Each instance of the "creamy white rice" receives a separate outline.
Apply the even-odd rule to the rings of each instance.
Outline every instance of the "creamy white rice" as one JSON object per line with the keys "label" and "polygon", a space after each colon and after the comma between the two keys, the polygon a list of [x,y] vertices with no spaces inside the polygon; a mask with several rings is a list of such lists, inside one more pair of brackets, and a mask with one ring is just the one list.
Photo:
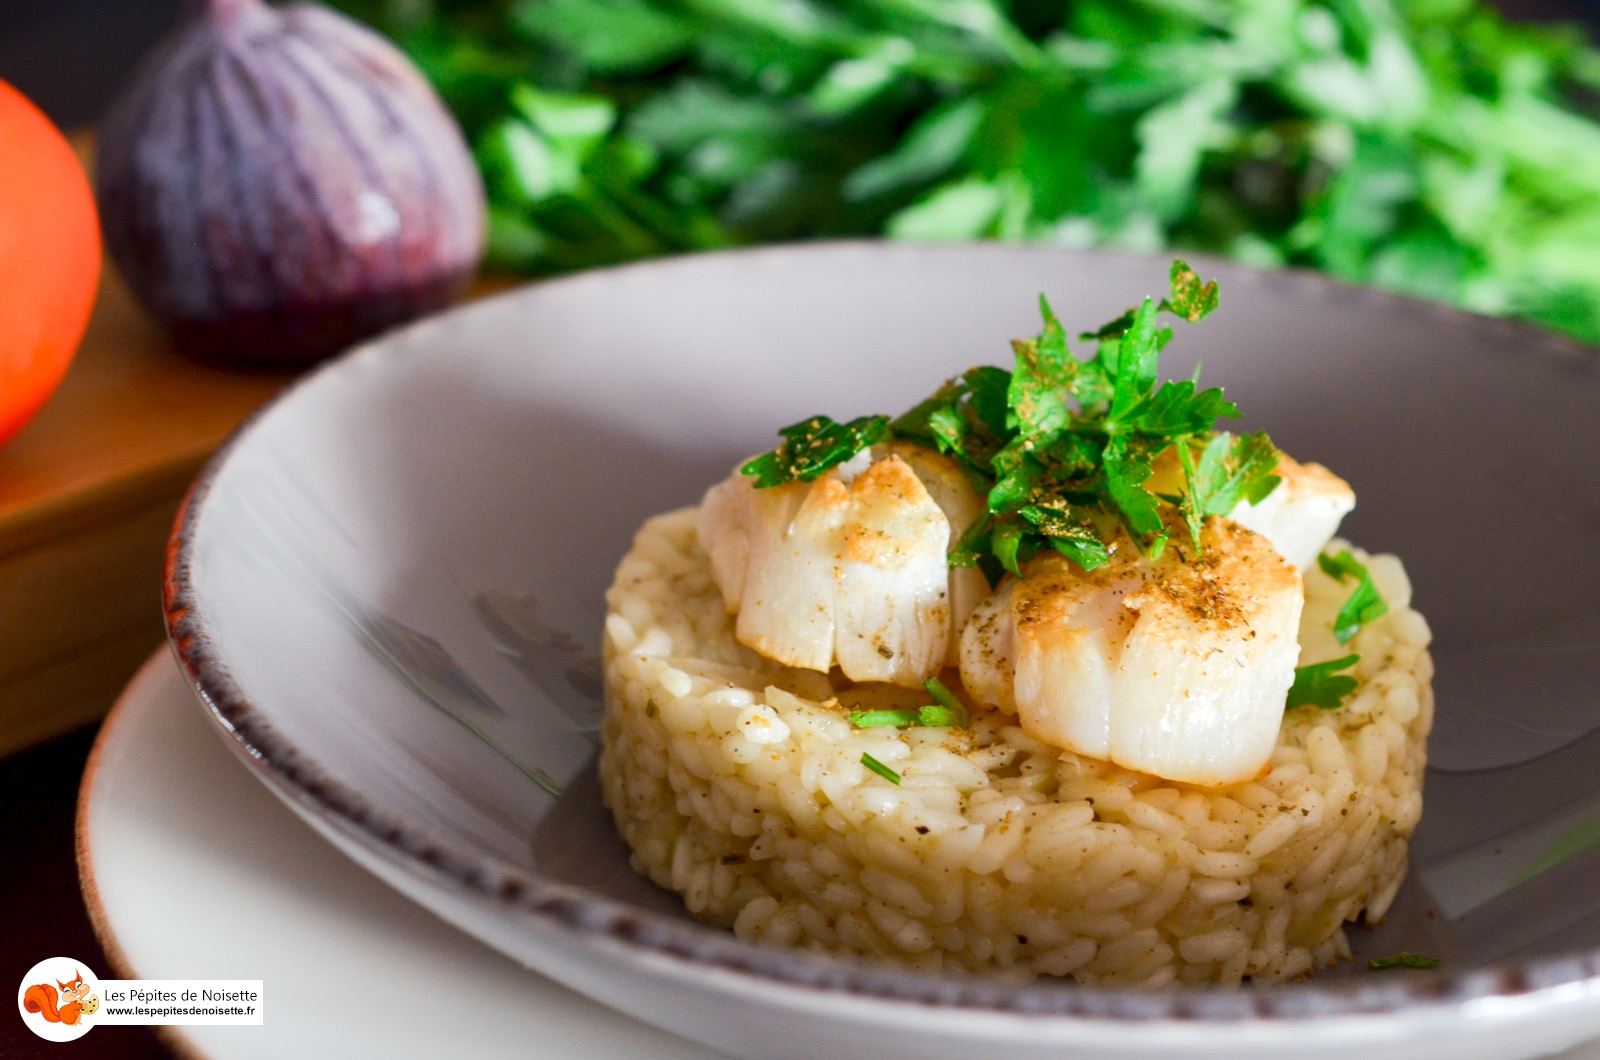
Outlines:
{"label": "creamy white rice", "polygon": [[[750,940],[942,970],[1071,977],[1086,983],[1143,984],[1274,981],[1298,976],[1350,954],[1342,925],[1360,916],[1381,919],[1406,872],[1406,841],[1421,815],[1421,784],[1432,705],[1428,625],[1408,604],[1410,591],[1398,559],[1361,553],[1391,610],[1342,648],[1331,637],[1332,617],[1351,590],[1316,569],[1307,573],[1301,663],[1358,652],[1360,688],[1336,711],[1305,707],[1288,711],[1268,771],[1254,781],[1217,789],[1175,783],[1039,744],[997,710],[974,710],[971,728],[852,729],[849,709],[918,705],[924,693],[776,666],[737,643],[699,542],[692,509],[654,518],[641,529],[609,592],[605,642],[606,713],[600,769],[606,798],[639,872],[682,896],[690,912]],[[898,787],[861,765],[865,752],[901,775]]]}

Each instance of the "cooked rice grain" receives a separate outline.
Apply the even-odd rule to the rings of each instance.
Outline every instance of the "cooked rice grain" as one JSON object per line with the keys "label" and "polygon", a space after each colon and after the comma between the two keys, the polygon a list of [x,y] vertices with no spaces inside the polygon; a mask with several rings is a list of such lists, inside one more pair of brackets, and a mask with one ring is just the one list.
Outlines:
{"label": "cooked rice grain", "polygon": [[[640,531],[608,595],[605,647],[606,714],[600,767],[604,793],[639,872],[682,896],[690,912],[750,940],[940,970],[1071,977],[1085,983],[1143,984],[1282,981],[1349,955],[1344,922],[1383,917],[1405,872],[1406,841],[1421,815],[1420,789],[1433,706],[1427,624],[1408,605],[1410,589],[1397,559],[1363,555],[1392,610],[1341,648],[1327,631],[1350,588],[1312,569],[1301,636],[1303,664],[1358,651],[1360,687],[1338,710],[1289,710],[1268,773],[1253,781],[1217,789],[1172,782],[1042,745],[997,710],[974,710],[970,728],[851,729],[847,710],[920,704],[923,693],[777,666],[738,644],[696,535],[693,511],[652,518]],[[867,753],[901,775],[898,787],[860,764]]]}

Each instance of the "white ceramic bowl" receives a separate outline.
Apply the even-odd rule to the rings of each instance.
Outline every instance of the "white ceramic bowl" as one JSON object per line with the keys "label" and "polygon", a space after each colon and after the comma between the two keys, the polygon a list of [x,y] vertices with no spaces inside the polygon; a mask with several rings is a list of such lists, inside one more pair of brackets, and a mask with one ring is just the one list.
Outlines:
{"label": "white ceramic bowl", "polygon": [[957,1058],[1001,1050],[1009,1057],[1280,1057],[1515,1058],[1550,1051],[1600,1033],[1600,680],[1600,448],[1587,439],[1600,388],[1593,352],[1531,330],[1288,272],[1262,274],[1204,261],[1222,285],[1222,311],[1175,342],[1165,370],[1186,377],[1194,361],[1289,452],[1328,464],[1353,483],[1362,502],[1344,532],[1366,548],[1401,553],[1436,634],[1438,726],[1411,878],[1386,927],[1352,931],[1360,955],[1410,949],[1443,957],[1441,973],[1330,974],[1279,988],[1142,992],[929,977],[749,946],[688,919],[678,902],[635,877],[600,805],[593,766],[601,595],[636,526],[650,513],[693,502],[741,456],[771,446],[775,428],[821,411],[840,418],[904,408],[970,364],[1008,362],[1007,338],[1037,331],[1036,296],[1043,290],[1072,330],[1092,326],[1165,284],[1166,261],[1016,248],[832,244],[710,255],[595,272],[527,288],[389,334],[313,374],[251,421],[200,476],[176,528],[165,593],[170,635],[203,702],[256,775],[339,848],[404,893],[498,949],[598,999],[677,1032],[747,1057]]}

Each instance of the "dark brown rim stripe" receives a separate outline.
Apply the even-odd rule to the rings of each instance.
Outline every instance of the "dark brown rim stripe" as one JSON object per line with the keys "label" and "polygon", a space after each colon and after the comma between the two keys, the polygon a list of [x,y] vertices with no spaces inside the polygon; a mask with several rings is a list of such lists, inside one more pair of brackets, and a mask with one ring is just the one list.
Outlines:
{"label": "dark brown rim stripe", "polygon": [[[234,449],[260,419],[303,387],[357,358],[379,356],[370,344],[324,365],[293,384],[247,420],[206,464],[181,505],[167,549],[163,596],[169,638],[188,677],[218,723],[263,780],[387,859],[485,902],[535,915],[583,935],[602,936],[685,961],[746,973],[776,984],[940,1007],[1006,1013],[1038,1018],[1137,1021],[1173,1020],[1221,1024],[1262,1019],[1297,1020],[1394,1014],[1419,1006],[1452,1007],[1483,997],[1522,995],[1600,978],[1600,949],[1500,967],[1400,976],[1377,983],[1352,980],[1239,989],[1122,990],[1066,983],[1013,986],[965,976],[943,976],[865,965],[742,943],[724,932],[625,905],[499,862],[380,812],[276,732],[269,719],[249,701],[206,632],[193,585],[191,545],[211,487]],[[1008,247],[914,248],[867,240],[719,252],[692,256],[717,258],[830,253],[1031,253],[1067,258],[1083,256],[1041,248]],[[1518,322],[1485,317],[1482,324],[1514,340],[1524,358],[1535,348],[1555,356],[1557,367],[1586,367],[1595,363],[1595,350]],[[1448,307],[1349,285],[1303,270],[1284,270],[1264,277],[1318,287],[1343,302],[1370,300],[1425,309],[1454,319],[1469,315]],[[586,284],[617,273],[678,267],[682,260],[667,259],[587,272],[540,285]],[[1195,256],[1201,265],[1231,271],[1239,266]]]}

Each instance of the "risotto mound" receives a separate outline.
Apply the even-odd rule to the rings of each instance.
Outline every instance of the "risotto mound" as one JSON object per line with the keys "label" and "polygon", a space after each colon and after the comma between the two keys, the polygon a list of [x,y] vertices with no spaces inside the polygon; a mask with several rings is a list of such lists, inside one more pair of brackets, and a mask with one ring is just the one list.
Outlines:
{"label": "risotto mound", "polygon": [[[1289,709],[1267,769],[1252,781],[1212,788],[1165,780],[1039,743],[1002,711],[974,706],[967,727],[852,728],[850,710],[902,707],[926,700],[914,691],[777,665],[737,642],[690,509],[653,518],[640,530],[609,591],[604,647],[606,707],[600,768],[605,797],[640,873],[681,895],[691,913],[749,940],[942,971],[1063,976],[1087,983],[1137,985],[1284,980],[1349,955],[1344,923],[1382,918],[1404,877],[1408,838],[1421,816],[1425,741],[1433,715],[1429,634],[1397,558],[1354,552],[1367,566],[1390,611],[1362,628],[1347,648],[1360,654],[1358,686],[1337,709]],[[1330,630],[1349,589],[1313,565],[1306,573],[1300,662],[1315,663],[1346,654]],[[960,694],[959,678],[948,669],[943,680]]]}

